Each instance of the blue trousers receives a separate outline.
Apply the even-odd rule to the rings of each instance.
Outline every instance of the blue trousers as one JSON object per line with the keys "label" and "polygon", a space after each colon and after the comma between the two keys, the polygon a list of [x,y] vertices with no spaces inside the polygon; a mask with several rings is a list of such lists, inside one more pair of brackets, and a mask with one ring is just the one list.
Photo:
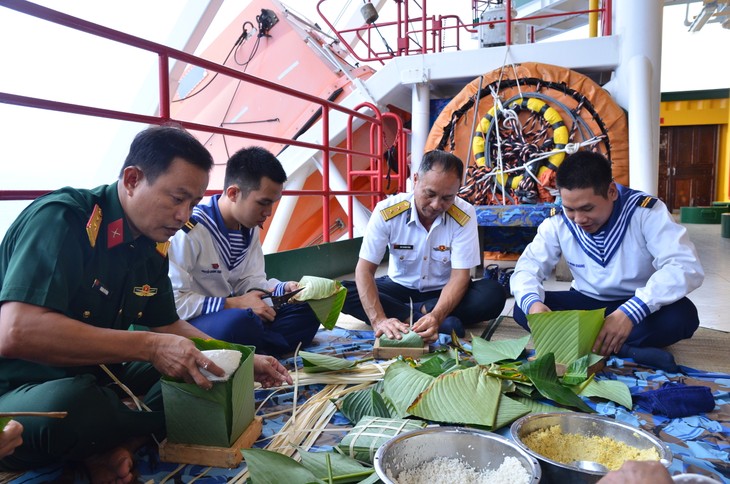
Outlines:
{"label": "blue trousers", "polygon": [[0,470],[25,470],[70,461],[81,461],[91,456],[111,449],[133,438],[155,433],[160,437],[164,436],[165,423],[160,384],[160,373],[149,363],[132,362],[118,365],[106,365],[136,395],[145,394],[144,403],[151,408],[152,412],[131,410],[120,400],[126,396],[99,367],[79,367],[79,375],[44,382],[24,384],[5,393],[0,398],[0,411],[67,411],[67,417],[60,419],[36,417],[20,417],[16,419],[24,426],[23,443],[14,453],[0,461]]}
{"label": "blue trousers", "polygon": [[213,338],[238,344],[255,346],[257,353],[278,356],[294,351],[300,342],[304,346],[310,344],[318,329],[320,324],[310,306],[305,303],[286,304],[279,309],[273,322],[264,321],[250,309],[225,309],[221,311],[202,315],[188,321],[193,325]]}
{"label": "blue trousers", "polygon": [[[468,289],[461,301],[450,315],[458,317],[464,325],[472,325],[497,317],[504,307],[506,299],[502,286],[494,280],[485,279],[470,282]],[[442,290],[436,290],[423,292],[403,286],[393,281],[387,275],[375,279],[381,304],[387,317],[396,318],[403,321],[410,317],[410,297],[413,302],[414,319],[418,318],[418,314],[423,306],[429,313],[436,305]],[[355,281],[341,281],[348,290],[346,300],[342,311],[368,323],[369,320],[361,304]]]}
{"label": "blue trousers", "polygon": [[[651,314],[639,324],[635,325],[626,341],[627,345],[641,347],[666,347],[684,339],[690,338],[699,326],[699,319],[696,307],[688,298],[684,297],[676,302],[663,307]],[[589,310],[605,308],[607,316],[629,299],[606,301],[598,300],[585,295],[576,290],[546,292],[544,303],[552,310]],[[527,319],[523,312],[516,303],[513,313],[514,318],[519,325],[529,331]]]}

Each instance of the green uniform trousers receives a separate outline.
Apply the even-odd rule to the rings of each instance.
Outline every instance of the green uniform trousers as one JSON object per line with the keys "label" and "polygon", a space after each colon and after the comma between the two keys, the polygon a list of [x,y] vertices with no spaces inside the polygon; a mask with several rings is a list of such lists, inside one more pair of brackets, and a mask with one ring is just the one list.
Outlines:
{"label": "green uniform trousers", "polygon": [[91,373],[84,373],[71,377],[39,383],[25,384],[0,396],[0,411],[29,411],[48,412],[67,411],[68,417],[61,419],[38,417],[17,417],[18,421],[24,426],[23,445],[17,448],[13,454],[0,461],[0,467],[7,471],[20,471],[70,461],[81,461],[91,456],[114,448],[133,438],[154,433],[160,435],[164,432],[165,425],[160,384],[160,373],[149,363],[133,362],[120,365],[108,365],[113,374],[136,395],[145,394],[144,402],[153,412],[131,410],[120,400],[126,395],[100,368],[90,367]]}

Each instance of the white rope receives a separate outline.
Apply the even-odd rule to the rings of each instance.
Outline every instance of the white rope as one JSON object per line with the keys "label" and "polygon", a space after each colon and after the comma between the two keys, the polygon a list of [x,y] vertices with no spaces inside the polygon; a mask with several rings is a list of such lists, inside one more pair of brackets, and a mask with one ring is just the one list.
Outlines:
{"label": "white rope", "polygon": [[540,154],[534,154],[531,158],[531,162],[535,161],[539,161],[550,157],[558,153],[562,153],[573,154],[577,152],[580,148],[594,145],[598,143],[603,139],[603,134],[584,141],[579,143],[567,143],[563,149],[555,149],[549,152],[544,153]]}

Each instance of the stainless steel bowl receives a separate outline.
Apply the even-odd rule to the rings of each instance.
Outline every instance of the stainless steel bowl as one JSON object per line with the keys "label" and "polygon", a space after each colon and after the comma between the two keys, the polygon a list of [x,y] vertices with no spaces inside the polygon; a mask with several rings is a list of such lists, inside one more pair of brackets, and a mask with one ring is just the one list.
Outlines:
{"label": "stainless steel bowl", "polygon": [[524,416],[513,423],[510,429],[512,439],[521,448],[540,462],[545,481],[551,483],[582,484],[586,483],[591,484],[596,482],[607,473],[605,472],[584,470],[572,465],[559,463],[533,451],[523,441],[524,437],[535,431],[557,425],[561,428],[562,432],[592,436],[606,436],[639,449],[655,448],[666,466],[671,465],[672,455],[667,445],[659,439],[641,429],[604,417],[579,413],[544,413]]}
{"label": "stainless steel bowl", "polygon": [[394,484],[389,475],[396,477],[403,471],[412,469],[437,458],[458,458],[478,470],[496,470],[507,456],[512,456],[518,459],[529,475],[531,484],[539,482],[541,478],[541,470],[537,460],[512,442],[494,433],[473,429],[454,427],[430,427],[412,431],[393,437],[380,447],[374,458],[374,467],[381,480],[386,484]]}

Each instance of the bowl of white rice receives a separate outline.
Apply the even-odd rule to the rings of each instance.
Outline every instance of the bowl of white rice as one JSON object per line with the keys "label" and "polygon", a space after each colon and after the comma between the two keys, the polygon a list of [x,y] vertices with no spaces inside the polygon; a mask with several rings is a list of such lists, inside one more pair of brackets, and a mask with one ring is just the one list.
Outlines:
{"label": "bowl of white rice", "polygon": [[455,427],[428,427],[395,436],[380,447],[374,458],[374,467],[381,480],[386,484],[483,484],[533,484],[540,481],[541,471],[538,461],[509,440],[494,433],[474,429]]}

